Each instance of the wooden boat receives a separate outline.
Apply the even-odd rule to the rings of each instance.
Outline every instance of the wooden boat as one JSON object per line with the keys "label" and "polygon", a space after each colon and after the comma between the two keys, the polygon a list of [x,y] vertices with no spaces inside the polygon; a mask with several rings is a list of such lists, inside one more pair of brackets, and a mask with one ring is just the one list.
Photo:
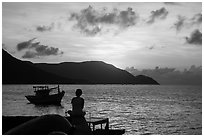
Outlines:
{"label": "wooden boat", "polygon": [[[109,118],[108,118],[93,117],[86,119],[86,121],[88,125],[91,129],[92,133],[95,135],[121,135],[125,133],[125,129],[110,129],[109,124]],[[98,126],[99,128],[96,127]]]}
{"label": "wooden boat", "polygon": [[[25,96],[29,102],[37,105],[52,104],[60,105],[61,101],[61,100],[63,97],[65,93],[64,91],[60,92],[59,84],[58,86],[53,88],[49,88],[48,86],[33,86],[35,94],[36,95],[29,95]],[[58,93],[54,94],[50,94],[51,91],[55,89],[58,89]]]}

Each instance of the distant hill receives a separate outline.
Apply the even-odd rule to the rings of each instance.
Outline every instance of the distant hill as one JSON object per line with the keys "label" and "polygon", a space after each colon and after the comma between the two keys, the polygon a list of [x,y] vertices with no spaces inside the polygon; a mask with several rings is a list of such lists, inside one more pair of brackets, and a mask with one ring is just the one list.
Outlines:
{"label": "distant hill", "polygon": [[139,76],[135,76],[136,80],[136,83],[141,84],[149,84],[150,83],[159,84],[157,81],[150,77],[142,75],[137,75]]}
{"label": "distant hill", "polygon": [[9,54],[4,50],[2,50],[2,83],[5,84],[48,84],[67,83],[73,83],[77,82],[82,83],[82,81],[73,80],[58,76],[57,76],[54,74],[49,73],[38,68],[36,68],[34,64],[30,62],[26,61],[22,61],[15,58]]}
{"label": "distant hill", "polygon": [[159,84],[151,78],[144,76],[135,77],[131,74],[124,70],[115,67],[115,66],[99,61],[90,61],[78,63],[72,62],[66,62],[57,64],[35,63],[24,61],[19,60],[13,57],[4,50],[2,52],[2,78],[3,84]]}

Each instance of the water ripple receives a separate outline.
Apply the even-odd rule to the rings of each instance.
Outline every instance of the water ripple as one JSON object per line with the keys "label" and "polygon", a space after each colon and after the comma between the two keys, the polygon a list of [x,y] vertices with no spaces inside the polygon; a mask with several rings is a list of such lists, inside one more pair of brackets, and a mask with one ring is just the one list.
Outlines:
{"label": "water ripple", "polygon": [[30,94],[32,91],[32,85],[3,85],[2,92],[2,115],[38,115],[54,113],[64,115],[65,110],[71,109],[71,98],[76,95],[74,94],[75,89],[80,88],[84,91],[82,96],[85,100],[85,104],[86,118],[89,118],[90,116],[97,117],[109,118],[110,122],[110,127],[114,129],[117,128],[124,128],[127,135],[159,135],[179,134],[187,135],[202,134],[202,87],[198,86],[169,86],[129,85],[61,85],[61,88],[66,91],[66,93],[62,101],[62,107],[50,106],[41,106],[37,107],[34,105],[28,103],[24,96]]}

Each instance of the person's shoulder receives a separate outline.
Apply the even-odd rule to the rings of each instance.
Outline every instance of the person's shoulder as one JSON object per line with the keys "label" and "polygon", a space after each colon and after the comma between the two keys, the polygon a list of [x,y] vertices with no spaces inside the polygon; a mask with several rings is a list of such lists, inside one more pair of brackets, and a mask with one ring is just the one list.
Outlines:
{"label": "person's shoulder", "polygon": [[73,96],[72,101],[77,99],[75,98],[77,97],[74,97]]}
{"label": "person's shoulder", "polygon": [[78,97],[73,97],[72,100],[76,99]]}

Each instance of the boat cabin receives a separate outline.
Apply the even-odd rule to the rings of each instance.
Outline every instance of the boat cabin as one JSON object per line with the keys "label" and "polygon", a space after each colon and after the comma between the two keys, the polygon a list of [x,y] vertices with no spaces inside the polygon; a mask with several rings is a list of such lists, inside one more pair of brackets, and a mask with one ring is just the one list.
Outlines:
{"label": "boat cabin", "polygon": [[33,86],[34,90],[34,91],[36,94],[36,96],[44,96],[49,95],[50,90],[51,91],[48,86]]}

